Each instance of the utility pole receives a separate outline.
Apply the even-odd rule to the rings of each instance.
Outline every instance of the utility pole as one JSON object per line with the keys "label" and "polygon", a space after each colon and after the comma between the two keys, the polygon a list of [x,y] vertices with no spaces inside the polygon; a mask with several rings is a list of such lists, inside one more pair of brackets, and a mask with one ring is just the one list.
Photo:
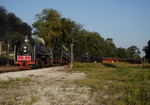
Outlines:
{"label": "utility pole", "polygon": [[5,66],[10,66],[9,61],[9,51],[10,47],[9,38],[8,41],[8,52],[7,65]]}
{"label": "utility pole", "polygon": [[71,65],[70,67],[72,70],[73,66],[73,39],[71,39]]}

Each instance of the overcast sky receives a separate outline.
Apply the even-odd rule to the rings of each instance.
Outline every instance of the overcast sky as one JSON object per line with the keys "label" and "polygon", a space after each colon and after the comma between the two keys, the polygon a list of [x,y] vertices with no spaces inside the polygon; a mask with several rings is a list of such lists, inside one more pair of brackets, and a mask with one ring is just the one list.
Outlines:
{"label": "overcast sky", "polygon": [[84,28],[89,31],[94,31],[99,33],[102,37],[107,38],[113,38],[114,44],[115,42],[116,47],[120,47],[127,48],[132,45],[136,45],[140,50],[142,52],[141,56],[145,55],[143,51],[142,53],[143,46],[147,45],[148,40],[150,40],[150,0],[0,0],[0,5],[5,7],[5,8],[8,12],[12,12],[16,14],[16,16],[21,18],[24,22],[27,22],[30,26],[35,20],[34,21],[36,13],[41,13],[42,10],[47,8],[51,8],[55,9],[60,12],[61,12],[63,18],[64,17],[69,18],[72,20],[84,25]]}

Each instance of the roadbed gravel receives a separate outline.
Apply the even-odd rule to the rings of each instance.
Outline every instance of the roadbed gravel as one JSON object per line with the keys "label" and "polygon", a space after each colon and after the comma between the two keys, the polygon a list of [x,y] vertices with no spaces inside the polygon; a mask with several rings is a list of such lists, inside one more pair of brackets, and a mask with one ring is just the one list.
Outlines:
{"label": "roadbed gravel", "polygon": [[[32,104],[35,105],[96,105],[94,96],[91,94],[90,89],[89,87],[81,87],[76,85],[75,82],[75,81],[87,78],[85,73],[77,72],[70,72],[68,67],[64,66],[59,66],[57,67],[53,67],[40,69],[32,70],[25,71],[15,72],[4,73],[0,74],[0,81],[9,81],[10,79],[21,78],[28,78],[30,79],[30,83],[29,84],[25,86],[23,85],[16,88],[8,88],[0,89],[1,94],[0,95],[0,101],[5,101],[2,103],[8,104],[12,104],[16,103],[20,105],[28,104],[28,102],[33,100],[33,96],[35,96],[36,97]],[[9,95],[6,97],[5,94]],[[15,97],[16,98],[12,98],[11,100],[11,97]],[[10,100],[12,101],[10,103],[9,99]],[[25,95],[21,95],[24,94],[25,92]]]}

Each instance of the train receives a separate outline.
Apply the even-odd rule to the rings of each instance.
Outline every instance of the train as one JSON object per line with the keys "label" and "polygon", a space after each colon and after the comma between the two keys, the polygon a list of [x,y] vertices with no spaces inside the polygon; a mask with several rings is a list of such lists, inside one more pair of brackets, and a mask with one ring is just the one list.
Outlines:
{"label": "train", "polygon": [[[32,69],[36,68],[49,67],[53,65],[68,65],[70,62],[71,58],[70,53],[63,50],[58,50],[60,49],[54,50],[42,44],[39,44],[32,39],[30,37],[30,39],[26,36],[24,41],[20,43],[15,45],[14,48],[14,64],[16,64],[20,65],[19,68],[20,69]],[[111,62],[121,62],[138,63],[143,63],[143,61],[141,60],[135,59],[131,59],[113,58],[107,58],[99,57],[91,55],[85,54],[79,55],[81,54],[74,54],[74,62],[87,63],[95,63],[100,62],[104,63]]]}
{"label": "train", "polygon": [[33,40],[32,39],[28,39],[27,35],[24,41],[25,42],[20,43],[19,45],[15,45],[14,48],[14,62],[15,64],[19,64],[20,65],[19,69],[27,69],[38,68],[42,67],[47,66],[47,67],[52,65],[52,61],[53,57],[52,59],[53,52],[52,54],[52,49],[44,45],[41,45],[37,43]]}
{"label": "train", "polygon": [[77,60],[74,62],[87,63],[107,63],[122,62],[126,62],[134,64],[142,64],[144,61],[141,59],[133,59],[119,58],[111,58],[99,57],[91,55],[82,55],[81,57],[80,55],[80,60],[77,61]]}

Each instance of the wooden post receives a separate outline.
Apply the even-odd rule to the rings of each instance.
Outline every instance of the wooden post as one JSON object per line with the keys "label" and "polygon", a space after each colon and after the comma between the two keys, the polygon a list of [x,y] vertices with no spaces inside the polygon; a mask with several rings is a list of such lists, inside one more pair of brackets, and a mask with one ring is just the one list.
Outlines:
{"label": "wooden post", "polygon": [[14,45],[14,61],[16,61],[16,45]]}
{"label": "wooden post", "polygon": [[71,65],[70,67],[72,70],[73,66],[73,40],[72,38],[71,49]]}
{"label": "wooden post", "polygon": [[8,41],[8,55],[7,62],[7,66],[10,66],[9,61],[9,51],[10,47],[9,38]]}

